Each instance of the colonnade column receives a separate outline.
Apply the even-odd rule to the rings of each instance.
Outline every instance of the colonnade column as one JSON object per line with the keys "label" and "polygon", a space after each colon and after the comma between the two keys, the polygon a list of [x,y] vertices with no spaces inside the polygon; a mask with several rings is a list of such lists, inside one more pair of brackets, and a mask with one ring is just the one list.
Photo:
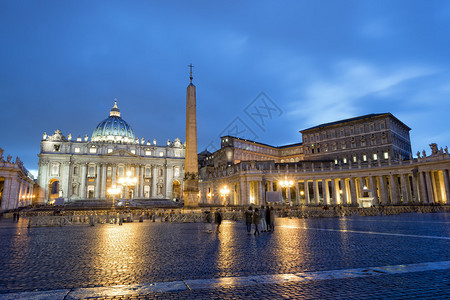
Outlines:
{"label": "colonnade column", "polygon": [[336,183],[336,179],[332,178],[331,181],[332,194],[331,195],[332,198],[331,203],[332,205],[336,205],[337,203],[337,198]]}
{"label": "colonnade column", "polygon": [[313,180],[313,184],[314,198],[314,204],[317,205],[319,204],[319,199],[318,186],[318,182],[317,180]]}
{"label": "colonnade column", "polygon": [[80,198],[82,199],[86,199],[86,177],[87,167],[86,163],[82,163],[81,168],[81,179],[80,194]]}
{"label": "colonnade column", "polygon": [[350,184],[351,203],[353,206],[357,206],[358,204],[356,190],[356,185],[355,178],[351,177],[349,182]]}
{"label": "colonnade column", "polygon": [[406,174],[400,174],[401,184],[401,188],[403,200],[403,202],[402,204],[410,203],[410,198],[407,187],[407,183],[405,178]]}
{"label": "colonnade column", "polygon": [[296,205],[300,205],[300,201],[299,188],[298,182],[299,181],[295,180],[295,184],[296,200]]}
{"label": "colonnade column", "polygon": [[311,203],[309,188],[308,182],[309,181],[305,180],[305,195],[306,205],[310,205]]}
{"label": "colonnade column", "polygon": [[348,200],[346,186],[345,180],[346,179],[342,178],[340,180],[341,185],[341,189],[342,193],[339,192],[340,195],[342,195],[342,203],[340,204],[347,204]]}
{"label": "colonnade column", "polygon": [[443,171],[444,185],[445,187],[446,203],[448,206],[450,203],[450,188],[449,171],[445,169]]}
{"label": "colonnade column", "polygon": [[397,179],[393,174],[389,175],[390,188],[391,192],[392,204],[396,204],[399,203],[400,198],[399,200],[398,185]]}
{"label": "colonnade column", "polygon": [[103,199],[106,199],[106,188],[107,166],[106,164],[102,164],[102,168],[101,174],[102,172],[101,179],[102,180],[101,187],[101,196],[99,196]]}
{"label": "colonnade column", "polygon": [[426,181],[425,176],[425,172],[420,172],[420,190],[421,202],[424,203],[429,203],[429,201],[427,195]]}
{"label": "colonnade column", "polygon": [[418,176],[417,172],[413,172],[412,179],[412,193],[411,198],[412,202],[419,202],[419,198],[420,198],[419,194],[418,185],[417,186],[418,180]]}
{"label": "colonnade column", "polygon": [[265,205],[265,199],[264,195],[265,189],[262,181],[258,181],[259,191],[259,192],[260,205]]}
{"label": "colonnade column", "polygon": [[328,182],[325,178],[322,182],[323,182],[324,198],[324,205],[331,204],[330,198],[330,194],[329,189]]}
{"label": "colonnade column", "polygon": [[101,173],[101,169],[100,164],[97,164],[96,173],[95,190],[95,199],[99,199],[100,195],[100,187]]}
{"label": "colonnade column", "polygon": [[370,176],[369,179],[370,188],[372,192],[373,202],[374,205],[379,205],[379,200],[377,190],[377,185],[376,178],[374,176]]}
{"label": "colonnade column", "polygon": [[426,185],[427,189],[427,193],[428,201],[432,203],[436,202],[435,201],[433,194],[433,189],[431,176],[430,172],[425,172]]}

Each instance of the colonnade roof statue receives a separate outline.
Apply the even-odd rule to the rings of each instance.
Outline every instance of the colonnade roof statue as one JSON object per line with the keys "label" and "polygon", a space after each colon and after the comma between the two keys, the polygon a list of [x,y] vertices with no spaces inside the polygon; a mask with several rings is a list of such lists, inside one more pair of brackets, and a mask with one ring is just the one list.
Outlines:
{"label": "colonnade roof statue", "polygon": [[95,142],[99,141],[100,142],[125,143],[133,143],[135,139],[134,133],[130,125],[126,121],[122,119],[120,115],[120,111],[117,105],[117,100],[115,99],[113,108],[111,109],[109,117],[98,124],[93,133],[91,140]]}

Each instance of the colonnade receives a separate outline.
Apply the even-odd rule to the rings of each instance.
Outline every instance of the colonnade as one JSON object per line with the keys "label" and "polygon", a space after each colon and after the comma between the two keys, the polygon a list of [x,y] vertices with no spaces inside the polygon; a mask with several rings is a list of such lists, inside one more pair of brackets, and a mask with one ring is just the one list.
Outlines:
{"label": "colonnade", "polygon": [[[425,204],[437,203],[450,205],[450,159],[439,163],[429,164],[399,164],[395,166],[379,168],[373,167],[348,170],[337,169],[333,170],[306,170],[286,165],[285,169],[278,167],[269,170],[253,168],[238,167],[224,176],[216,176],[202,180],[200,202],[215,204],[246,205],[252,204],[261,205],[266,203],[266,192],[278,191],[282,197],[282,201],[286,204],[295,205],[342,205],[363,206],[363,201],[370,201],[370,205],[392,205]],[[231,188],[230,195],[220,195],[220,188],[226,185]],[[286,179],[292,182],[292,187],[280,187],[280,181]]]}

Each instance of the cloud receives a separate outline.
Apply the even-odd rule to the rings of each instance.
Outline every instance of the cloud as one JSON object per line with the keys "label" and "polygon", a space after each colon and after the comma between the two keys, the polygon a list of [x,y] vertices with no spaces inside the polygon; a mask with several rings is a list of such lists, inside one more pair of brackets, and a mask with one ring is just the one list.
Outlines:
{"label": "cloud", "polygon": [[435,73],[437,71],[431,68],[415,67],[379,68],[366,63],[353,61],[345,61],[336,64],[330,74],[319,76],[302,90],[297,90],[297,95],[298,99],[291,103],[292,108],[290,115],[304,119],[308,126],[355,116],[361,114],[365,114],[373,105],[364,99],[362,99],[376,93],[378,97],[385,98],[390,96],[392,88],[406,81]]}

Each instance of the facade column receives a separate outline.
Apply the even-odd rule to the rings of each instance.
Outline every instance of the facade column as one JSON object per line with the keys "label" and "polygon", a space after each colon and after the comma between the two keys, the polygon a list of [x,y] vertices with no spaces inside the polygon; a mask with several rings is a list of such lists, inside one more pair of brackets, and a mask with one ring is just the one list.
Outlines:
{"label": "facade column", "polygon": [[436,202],[433,196],[433,189],[431,176],[430,172],[425,172],[426,185],[427,195],[429,202],[430,203],[434,203]]}
{"label": "facade column", "polygon": [[379,200],[377,190],[377,182],[375,177],[374,176],[370,176],[369,179],[370,188],[372,192],[373,202],[374,205],[379,205]]}
{"label": "facade column", "polygon": [[100,195],[101,199],[106,199],[106,188],[107,166],[106,164],[102,164],[101,173],[102,171],[101,178],[101,191]]}
{"label": "facade column", "polygon": [[309,185],[307,180],[305,180],[305,197],[306,205],[310,205],[311,203],[309,188]]}
{"label": "facade column", "polygon": [[350,189],[351,199],[351,203],[353,206],[357,206],[358,205],[356,189],[356,182],[355,178],[351,177],[350,180]]}
{"label": "facade column", "polygon": [[86,177],[87,167],[86,163],[82,163],[81,166],[81,176],[80,193],[80,198],[82,199],[86,199]]}
{"label": "facade column", "polygon": [[295,180],[295,184],[296,200],[296,205],[300,205],[300,198],[299,191],[299,187],[298,183],[299,184],[298,180]]}
{"label": "facade column", "polygon": [[446,198],[446,202],[445,202],[448,206],[450,203],[450,184],[449,171],[445,169],[443,171],[442,169],[444,181],[445,192]]}
{"label": "facade column", "polygon": [[246,180],[246,192],[245,196],[246,194],[245,202],[248,204],[252,203],[251,202],[251,190],[250,181]]}
{"label": "facade column", "polygon": [[[138,168],[140,169],[139,176],[139,194],[141,198],[144,198],[144,177],[145,167],[143,165],[139,165]],[[180,187],[180,193],[182,190],[180,185]]]}
{"label": "facade column", "polygon": [[290,206],[292,206],[291,197],[291,187],[286,187],[286,189],[287,199]]}
{"label": "facade column", "polygon": [[157,193],[157,189],[158,167],[156,166],[152,166],[152,185],[151,192],[152,198],[156,198]]}
{"label": "facade column", "polygon": [[111,178],[112,178],[111,180],[113,181],[111,181],[113,186],[116,185],[116,179],[117,171],[117,167],[114,163],[112,166],[112,174]]}
{"label": "facade column", "polygon": [[95,190],[95,199],[100,199],[100,191],[101,173],[101,168],[100,164],[97,164],[96,173]]}
{"label": "facade column", "polygon": [[140,169],[139,165],[135,165],[135,175],[134,175],[137,179],[137,184],[135,185],[134,192],[134,198],[140,198],[141,196],[139,192],[140,190],[141,181],[140,174]]}

